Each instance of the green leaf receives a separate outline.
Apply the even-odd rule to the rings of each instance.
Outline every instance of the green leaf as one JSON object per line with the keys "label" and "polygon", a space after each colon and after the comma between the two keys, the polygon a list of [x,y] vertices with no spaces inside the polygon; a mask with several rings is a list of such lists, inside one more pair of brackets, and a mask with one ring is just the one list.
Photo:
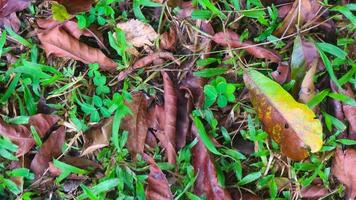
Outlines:
{"label": "green leaf", "polygon": [[12,95],[16,88],[21,76],[21,74],[16,74],[16,75],[11,82],[6,91],[4,95],[1,97],[0,102],[6,102],[11,95]]}
{"label": "green leaf", "polygon": [[5,26],[5,28],[10,37],[11,37],[16,40],[16,41],[20,43],[26,47],[27,47],[31,48],[32,46],[32,44],[24,38],[16,33],[9,27]]}
{"label": "green leaf", "polygon": [[202,7],[209,9],[211,11],[218,16],[223,20],[227,19],[227,17],[221,10],[214,6],[214,4],[208,0],[199,0],[198,3],[202,5]]}
{"label": "green leaf", "polygon": [[356,18],[354,14],[353,14],[348,6],[336,6],[333,8],[329,10],[333,11],[337,11],[341,13],[347,18],[355,25],[356,23]]}
{"label": "green leaf", "polygon": [[196,127],[199,135],[203,143],[208,150],[213,153],[217,155],[221,155],[221,154],[216,148],[214,144],[209,137],[206,132],[205,128],[203,124],[199,118],[200,117],[194,117],[194,119],[193,120]]}
{"label": "green leaf", "polygon": [[0,56],[2,56],[3,50],[3,48],[6,42],[6,38],[7,32],[5,31],[3,31],[0,38]]}
{"label": "green leaf", "polygon": [[221,108],[225,107],[226,106],[227,106],[228,101],[226,97],[223,95],[219,95],[217,101],[217,105]]}
{"label": "green leaf", "polygon": [[329,93],[328,96],[336,100],[341,101],[352,106],[356,106],[356,103],[355,99],[352,98],[346,95],[339,93]]}
{"label": "green leaf", "polygon": [[72,16],[68,13],[66,8],[62,5],[56,2],[53,2],[51,7],[53,19],[54,19],[58,21],[63,22],[70,19],[71,17]]}
{"label": "green leaf", "polygon": [[204,59],[201,59],[197,60],[196,65],[197,63],[197,66],[201,67],[206,66],[213,63],[218,62],[219,60],[215,58],[208,58]]}
{"label": "green leaf", "polygon": [[340,139],[336,140],[336,141],[344,145],[356,145],[356,140],[346,139]]}
{"label": "green leaf", "polygon": [[56,159],[54,159],[53,162],[54,166],[60,169],[61,170],[61,174],[60,176],[56,178],[56,183],[59,183],[68,176],[72,173],[79,174],[86,174],[87,172],[87,171],[71,165],[67,164]]}
{"label": "green leaf", "polygon": [[212,14],[210,10],[193,10],[193,12],[191,14],[191,18],[194,20],[202,19],[203,20],[207,20],[211,18]]}
{"label": "green leaf", "polygon": [[87,27],[87,21],[85,16],[83,15],[76,15],[77,22],[78,26],[79,29],[83,29]]}
{"label": "green leaf", "polygon": [[241,185],[245,185],[254,181],[260,178],[262,174],[260,173],[262,172],[253,172],[255,173],[251,173],[241,179],[238,183],[238,185],[243,186]]}
{"label": "green leaf", "polygon": [[222,152],[236,161],[239,160],[245,160],[246,158],[246,156],[239,152],[239,151],[231,149],[226,148],[222,148]]}
{"label": "green leaf", "polygon": [[325,97],[329,94],[329,90],[327,89],[325,89],[315,95],[307,104],[308,107],[312,109],[313,108],[316,106],[325,99]]}
{"label": "green leaf", "polygon": [[[89,190],[93,191],[91,192],[96,195],[101,193],[106,192],[118,186],[119,182],[119,181],[123,181],[116,178],[112,178],[114,179],[109,179],[102,182],[94,186]],[[77,197],[78,200],[83,200],[89,197],[84,193]]]}
{"label": "green leaf", "polygon": [[204,86],[205,102],[205,107],[209,107],[214,104],[218,95],[216,89],[211,85],[206,85]]}
{"label": "green leaf", "polygon": [[42,143],[41,138],[36,130],[34,126],[30,126],[31,133],[35,142],[38,147],[41,147]]}
{"label": "green leaf", "polygon": [[95,193],[91,191],[90,188],[89,188],[83,184],[80,184],[80,186],[82,189],[85,195],[91,200],[99,200],[99,198],[95,196],[97,195],[93,194]]}
{"label": "green leaf", "polygon": [[193,73],[194,76],[202,77],[204,78],[208,78],[223,74],[228,70],[225,68],[206,68],[208,69],[204,69],[200,71],[194,72]]}
{"label": "green leaf", "polygon": [[346,58],[347,54],[347,53],[338,47],[332,44],[326,43],[316,43],[316,44],[320,50],[321,50],[328,53],[333,55],[339,58],[344,59]]}
{"label": "green leaf", "polygon": [[332,65],[330,61],[325,54],[318,46],[319,45],[316,45],[319,51],[320,56],[326,68],[327,72],[328,72],[331,79],[340,89],[341,87],[337,79],[337,78],[334,73]]}

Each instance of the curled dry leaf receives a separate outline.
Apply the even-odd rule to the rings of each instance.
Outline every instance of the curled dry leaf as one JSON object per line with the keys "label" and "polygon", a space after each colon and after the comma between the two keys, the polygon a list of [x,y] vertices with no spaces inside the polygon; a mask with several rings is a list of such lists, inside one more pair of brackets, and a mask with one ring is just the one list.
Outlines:
{"label": "curled dry leaf", "polygon": [[31,116],[29,122],[28,126],[22,125],[15,125],[7,124],[0,120],[0,134],[8,138],[15,144],[18,146],[18,150],[15,155],[18,157],[22,156],[28,152],[35,144],[35,142],[33,138],[30,130],[30,126],[34,127],[41,138],[45,136],[45,135],[59,119],[59,117],[53,115],[37,114],[38,115]]}
{"label": "curled dry leaf", "polygon": [[157,165],[152,157],[149,156],[145,154],[143,154],[143,158],[150,166],[150,172],[148,176],[146,190],[145,188],[146,198],[148,200],[173,200],[173,195],[170,189],[169,184],[167,180],[165,175]]}
{"label": "curled dry leaf", "polygon": [[220,32],[216,33],[213,37],[213,41],[218,44],[224,46],[229,46],[233,48],[242,48],[255,57],[259,58],[263,58],[274,62],[279,62],[281,59],[279,55],[273,52],[272,51],[259,46],[254,46],[257,45],[250,41],[241,42],[239,35],[234,32],[231,30],[226,30],[226,32]]}
{"label": "curled dry leaf", "polygon": [[311,152],[315,152],[319,151],[323,144],[322,137],[322,126],[320,121],[316,117],[312,110],[309,109],[306,105],[296,102],[291,95],[287,92],[277,83],[273,81],[259,72],[254,70],[247,70],[244,74],[244,81],[249,91],[251,101],[256,111],[264,126],[265,131],[278,143],[280,144],[282,153],[294,160],[302,160],[308,156],[308,149],[310,148]]}
{"label": "curled dry leaf", "polygon": [[310,101],[315,95],[314,76],[315,76],[318,60],[315,60],[311,67],[307,72],[301,84],[301,88],[299,94],[299,101],[303,103],[306,103]]}
{"label": "curled dry leaf", "polygon": [[175,29],[174,26],[171,26],[168,32],[166,32],[161,35],[160,44],[160,48],[168,50],[173,50],[175,49],[175,45],[177,41],[177,34]]}
{"label": "curled dry leaf", "polygon": [[[44,30],[38,30],[38,37],[45,51],[47,56],[54,55],[58,57],[63,57],[78,60],[82,62],[87,64],[94,63],[98,63],[102,70],[112,70],[116,68],[117,64],[112,60],[105,55],[100,49],[94,48],[84,43],[79,41],[78,34],[79,34],[78,29],[73,27],[73,25],[77,26],[78,25],[74,22],[69,23],[65,23],[65,26],[54,26],[51,28],[47,28]],[[43,20],[41,20],[39,26],[43,25]],[[48,24],[52,24],[49,21]]]}
{"label": "curled dry leaf", "polygon": [[332,168],[332,174],[337,177],[338,180],[342,183],[343,183],[346,188],[346,197],[345,199],[351,200],[356,198],[356,176],[354,168],[356,165],[356,150],[351,148],[344,151],[344,153],[339,147],[336,151],[335,157],[333,161]]}
{"label": "curled dry leaf", "polygon": [[195,76],[191,73],[188,73],[186,77],[183,80],[179,88],[180,90],[184,90],[185,91],[189,94],[192,99],[193,103],[194,103],[195,107],[201,108],[204,102],[204,95],[203,88],[206,81],[203,78]]}
{"label": "curled dry leaf", "polygon": [[294,3],[291,9],[288,14],[284,19],[281,24],[282,24],[280,27],[275,30],[273,34],[277,36],[280,36],[285,34],[288,35],[293,33],[296,32],[296,25],[298,22],[298,18],[299,20],[299,24],[302,25],[314,19],[320,13],[320,9],[321,7],[318,1],[316,0],[297,0],[299,1],[294,1]]}
{"label": "curled dry leaf", "polygon": [[287,62],[283,62],[279,63],[276,71],[272,72],[272,74],[271,74],[274,79],[275,80],[279,83],[282,84],[286,82],[290,79],[290,67]]}
{"label": "curled dry leaf", "polygon": [[164,132],[167,137],[172,144],[174,148],[175,146],[176,132],[176,128],[177,108],[177,97],[176,90],[174,86],[173,82],[169,76],[168,73],[163,71],[162,73],[163,77],[164,93],[164,105],[165,115]]}
{"label": "curled dry leaf", "polygon": [[97,150],[104,147],[109,145],[112,132],[112,118],[108,118],[103,120],[98,124],[92,127],[87,131],[84,134],[84,141],[83,152],[80,154],[83,156],[92,153]]}
{"label": "curled dry leaf", "polygon": [[44,142],[37,154],[35,156],[31,163],[30,167],[37,177],[41,176],[49,166],[49,162],[61,155],[61,148],[65,141],[65,127],[61,126],[50,135],[48,139]]}
{"label": "curled dry leaf", "polygon": [[183,148],[186,144],[187,136],[189,135],[191,126],[191,121],[189,116],[192,110],[193,105],[192,102],[191,98],[188,93],[183,90],[178,90],[177,94],[178,98],[177,108],[178,110],[177,114],[176,129],[176,148],[178,149]]}
{"label": "curled dry leaf", "polygon": [[126,102],[127,106],[131,109],[132,113],[130,116],[130,114],[123,119],[121,123],[121,128],[128,131],[129,135],[126,145],[127,144],[128,149],[133,157],[139,154],[143,153],[146,136],[148,129],[148,123],[147,119],[148,113],[148,102],[144,94],[140,92],[141,93],[136,93],[132,95],[133,99],[132,102]]}
{"label": "curled dry leaf", "polygon": [[[209,152],[203,143],[199,137],[198,142],[192,149],[192,156],[194,170],[197,176],[195,183],[194,192],[198,196],[205,195],[207,200],[233,200],[228,192],[228,191],[223,188],[218,184],[217,173],[214,164],[213,160]],[[194,135],[198,135],[196,128],[193,124],[191,129]]]}
{"label": "curled dry leaf", "polygon": [[118,25],[116,26],[124,31],[127,42],[135,47],[142,47],[146,45],[153,46],[152,41],[153,41],[158,38],[158,35],[152,27],[148,24],[146,24],[138,20],[134,19],[130,19],[129,21],[116,24]]}
{"label": "curled dry leaf", "polygon": [[72,14],[76,14],[76,13],[89,11],[91,7],[94,2],[94,0],[54,0],[62,5],[67,9],[68,13]]}
{"label": "curled dry leaf", "polygon": [[6,26],[10,27],[16,32],[19,30],[21,23],[16,14],[17,11],[21,11],[25,9],[29,6],[30,2],[30,0],[1,0],[0,3],[0,27],[2,27]]}

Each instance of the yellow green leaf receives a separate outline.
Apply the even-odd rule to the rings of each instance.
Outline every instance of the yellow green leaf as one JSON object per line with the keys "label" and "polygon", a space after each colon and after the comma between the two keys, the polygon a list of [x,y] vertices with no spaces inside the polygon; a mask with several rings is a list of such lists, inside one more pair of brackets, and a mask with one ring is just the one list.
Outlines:
{"label": "yellow green leaf", "polygon": [[244,82],[249,90],[250,98],[259,118],[262,122],[264,126],[264,130],[278,143],[280,144],[282,153],[294,160],[302,160],[308,156],[308,149],[312,152],[316,152],[320,150],[323,144],[322,137],[322,126],[320,120],[316,118],[316,117],[312,110],[305,105],[298,102],[286,91],[277,83],[273,81],[261,73],[255,70],[246,70],[244,74]]}
{"label": "yellow green leaf", "polygon": [[53,18],[54,19],[61,22],[68,20],[71,18],[71,15],[68,13],[66,8],[62,5],[58,3],[54,2],[52,5],[51,10],[52,10]]}

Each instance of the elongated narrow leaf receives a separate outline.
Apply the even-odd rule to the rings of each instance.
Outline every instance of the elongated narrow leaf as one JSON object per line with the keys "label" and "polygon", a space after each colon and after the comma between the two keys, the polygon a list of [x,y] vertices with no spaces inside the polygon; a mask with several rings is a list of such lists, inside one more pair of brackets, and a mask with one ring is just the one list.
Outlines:
{"label": "elongated narrow leaf", "polygon": [[247,70],[244,74],[244,80],[246,85],[249,90],[251,100],[259,118],[263,121],[264,128],[275,141],[280,144],[282,152],[287,156],[295,160],[302,160],[308,156],[308,148],[313,152],[319,151],[322,146],[322,129],[321,122],[316,117],[312,110],[309,109],[306,105],[296,102],[292,96],[287,92],[277,83],[268,78],[259,72],[254,70]]}

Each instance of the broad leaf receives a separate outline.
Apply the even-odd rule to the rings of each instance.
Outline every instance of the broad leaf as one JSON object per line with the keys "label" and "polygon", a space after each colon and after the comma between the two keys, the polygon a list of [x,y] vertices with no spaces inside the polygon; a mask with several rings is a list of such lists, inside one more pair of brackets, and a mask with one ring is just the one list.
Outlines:
{"label": "broad leaf", "polygon": [[254,70],[246,70],[244,74],[244,80],[246,85],[249,90],[251,100],[253,105],[256,110],[258,116],[262,122],[266,131],[276,142],[280,144],[282,153],[295,160],[302,160],[308,156],[308,148],[313,152],[319,151],[322,146],[322,129],[321,122],[316,117],[312,110],[309,109],[306,105],[296,102],[291,95],[287,92],[277,83],[268,78],[259,72]]}

